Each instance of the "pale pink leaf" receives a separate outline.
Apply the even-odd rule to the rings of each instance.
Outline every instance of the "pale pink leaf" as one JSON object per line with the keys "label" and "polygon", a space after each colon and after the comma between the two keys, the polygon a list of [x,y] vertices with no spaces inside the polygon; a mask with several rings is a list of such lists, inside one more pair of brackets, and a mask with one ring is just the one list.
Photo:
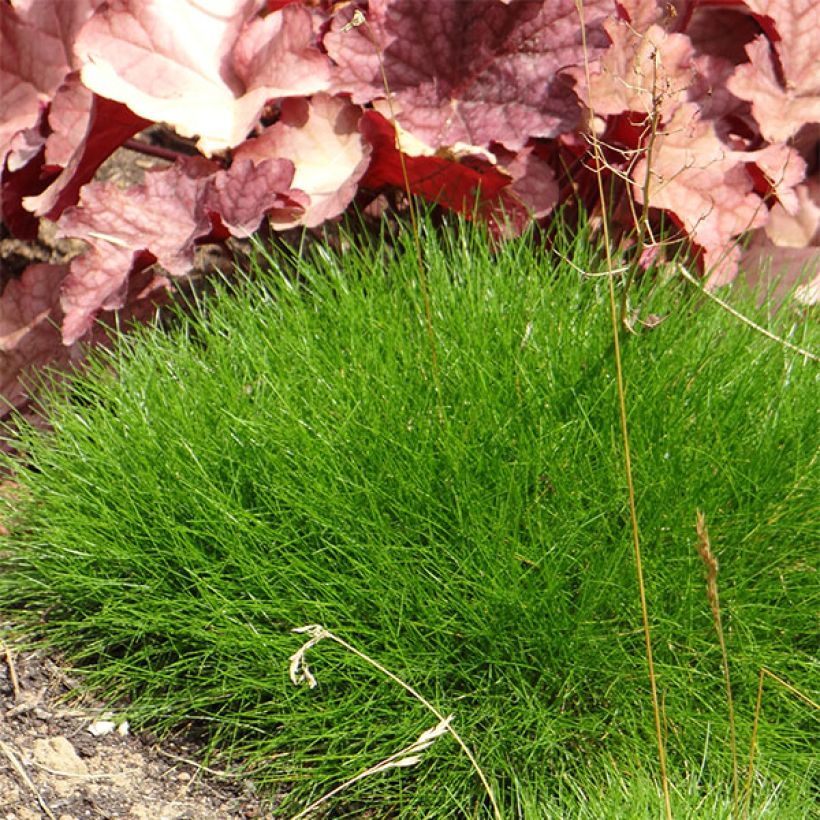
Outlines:
{"label": "pale pink leaf", "polygon": [[532,219],[541,219],[548,215],[557,205],[559,197],[559,190],[555,175],[549,163],[541,158],[533,146],[528,146],[516,153],[508,152],[503,149],[495,149],[499,169],[509,174],[512,179],[511,190],[529,210]]}
{"label": "pale pink leaf", "polygon": [[180,135],[199,138],[198,147],[206,156],[236,146],[248,135],[268,99],[316,92],[328,86],[328,61],[313,44],[311,13],[299,6],[289,6],[261,20],[253,19],[264,3],[259,0],[229,0],[209,5],[183,0],[148,2],[141,0],[115,0],[99,11],[82,30],[76,44],[76,53],[82,62],[82,81],[98,94],[123,103],[143,118],[172,125]]}
{"label": "pale pink leaf", "polygon": [[237,41],[231,56],[236,73],[243,83],[247,96],[262,99],[285,98],[316,93],[329,85],[330,65],[327,59],[318,49],[315,42],[313,17],[307,9],[295,4],[263,18],[255,18],[245,27]]}
{"label": "pale pink leaf", "polygon": [[767,295],[775,305],[780,304],[790,294],[796,302],[804,304],[820,304],[820,247],[815,246],[801,247],[782,247],[771,244],[761,230],[754,237],[750,246],[744,251],[741,259],[742,281],[751,288],[759,291],[761,296]]}
{"label": "pale pink leaf", "polygon": [[697,107],[693,104],[682,105],[655,141],[649,178],[646,185],[647,163],[645,156],[636,164],[632,175],[636,200],[643,205],[646,186],[651,207],[669,211],[684,228],[692,241],[702,249],[712,285],[728,282],[736,272],[737,252],[731,248],[732,240],[741,234],[766,223],[767,211],[760,197],[754,194],[752,180],[746,170],[744,155],[732,151],[717,137],[713,124],[699,119]]}
{"label": "pale pink leaf", "polygon": [[781,247],[802,248],[813,246],[820,246],[820,180],[815,178],[797,187],[794,192],[798,205],[791,213],[778,202],[772,208],[765,229],[766,235],[773,244]]}
{"label": "pale pink leaf", "polygon": [[785,141],[794,135],[806,123],[820,121],[820,86],[815,94],[797,94],[794,90],[784,89],[777,76],[769,44],[765,37],[760,36],[746,47],[751,62],[737,67],[727,84],[732,93],[751,102],[753,112],[763,136],[770,141]]}
{"label": "pale pink leaf", "polygon": [[696,76],[693,60],[695,52],[687,35],[666,32],[660,25],[651,25],[644,33],[638,33],[626,22],[610,20],[604,26],[612,41],[611,45],[599,60],[600,68],[591,75],[589,92],[585,86],[585,70],[581,67],[570,70],[579,85],[579,94],[596,115],[618,114],[622,112],[659,113],[662,121],[668,121],[681,104],[685,103]]}
{"label": "pale pink leaf", "polygon": [[735,243],[721,246],[713,244],[702,247],[702,267],[707,276],[705,286],[709,291],[730,284],[737,276],[742,256],[741,248]]}
{"label": "pale pink leaf", "polygon": [[307,193],[310,201],[303,214],[291,223],[277,221],[277,229],[299,224],[312,227],[341,214],[354,197],[359,181],[367,169],[372,149],[363,139],[359,130],[360,108],[346,101],[319,93],[310,100],[296,99],[284,101],[279,121],[265,130],[260,137],[244,142],[236,151],[235,158],[261,160],[272,157],[284,157],[291,161],[295,170],[291,187]]}
{"label": "pale pink leaf", "polygon": [[679,8],[684,5],[683,0],[677,0],[673,3],[666,0],[618,0],[618,6],[622,9],[631,28],[639,34],[644,32],[655,24],[663,24],[668,28],[675,22],[680,13]]}
{"label": "pale pink leaf", "polygon": [[37,127],[27,128],[16,132],[7,142],[6,168],[2,169],[2,162],[0,162],[0,170],[6,170],[13,173],[18,171],[34,159],[44,147],[46,139],[42,132],[42,125],[38,123]]}
{"label": "pale pink leaf", "polygon": [[728,84],[729,88],[736,96],[750,101],[762,134],[770,141],[784,141],[798,132],[805,123],[820,122],[820,7],[815,0],[746,0],[746,4],[757,16],[769,36],[760,36],[745,46],[750,62],[738,66]]}
{"label": "pale pink leaf", "polygon": [[776,197],[778,206],[791,214],[795,214],[799,207],[798,198],[795,188],[804,180],[806,169],[806,162],[796,150],[782,143],[775,143],[753,151],[737,152],[735,156],[754,166],[762,174],[765,181],[764,194],[772,193]]}
{"label": "pale pink leaf", "polygon": [[[796,302],[806,305],[815,305],[820,304],[820,272],[817,272],[813,279],[806,283],[798,286],[795,290],[794,297]],[[820,251],[817,251],[812,258],[807,261],[803,268],[813,270],[820,271]]]}
{"label": "pale pink leaf", "polygon": [[48,125],[51,132],[46,139],[45,165],[65,167],[78,147],[85,137],[94,95],[80,81],[78,74],[70,74],[57,91],[50,105],[48,116]]}
{"label": "pale pink leaf", "polygon": [[88,18],[101,0],[31,0],[14,4],[0,3],[0,112],[0,168],[2,168],[10,142],[16,133],[36,125],[43,110],[48,104],[68,73],[75,67],[72,50],[77,30]]}
{"label": "pale pink leaf", "polygon": [[815,94],[820,92],[820,70],[817,59],[820,46],[820,10],[815,0],[744,0],[745,5],[751,10],[769,36],[780,61],[787,87],[800,93],[805,92]]}

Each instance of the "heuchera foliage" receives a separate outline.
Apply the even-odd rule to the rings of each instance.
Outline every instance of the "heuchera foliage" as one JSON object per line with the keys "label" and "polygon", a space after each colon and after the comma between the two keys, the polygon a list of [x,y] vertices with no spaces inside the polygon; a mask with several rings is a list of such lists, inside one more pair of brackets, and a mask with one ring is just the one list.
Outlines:
{"label": "heuchera foliage", "polygon": [[[41,218],[56,221],[60,236],[83,240],[87,248],[65,265],[33,264],[17,278],[0,274],[0,415],[26,403],[25,375],[45,364],[69,365],[80,360],[86,343],[102,339],[101,321],[146,316],[173,279],[189,272],[196,245],[250,235],[267,219],[274,229],[319,225],[389,189],[409,189],[432,202],[490,220],[500,230],[520,230],[531,220],[545,220],[566,197],[580,195],[594,211],[592,132],[604,146],[606,173],[622,196],[613,217],[631,228],[635,209],[646,202],[691,241],[696,262],[712,287],[735,276],[741,254],[732,241],[752,229],[756,251],[784,249],[793,265],[815,260],[820,237],[820,185],[815,177],[820,114],[820,7],[818,0],[465,0],[379,0],[335,3],[328,0],[150,0],[0,0],[0,217],[14,237],[35,240]],[[125,189],[93,178],[102,162],[131,138],[158,123],[191,140],[198,152],[148,170],[143,183]]]}

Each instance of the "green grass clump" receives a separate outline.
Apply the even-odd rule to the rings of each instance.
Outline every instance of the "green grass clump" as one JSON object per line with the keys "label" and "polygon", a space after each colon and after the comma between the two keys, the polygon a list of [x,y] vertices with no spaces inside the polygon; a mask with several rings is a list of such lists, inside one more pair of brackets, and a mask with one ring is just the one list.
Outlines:
{"label": "green grass clump", "polygon": [[[11,537],[4,539],[0,599],[29,636],[43,638],[85,669],[87,683],[110,699],[127,699],[130,720],[165,730],[192,722],[205,730],[209,743],[277,795],[284,816],[406,745],[436,720],[405,691],[335,643],[324,641],[308,654],[318,687],[295,687],[288,677],[289,658],[303,642],[292,628],[320,623],[384,665],[448,714],[492,783],[506,817],[660,817],[652,717],[629,523],[605,279],[587,278],[525,237],[491,252],[481,231],[461,226],[437,233],[426,224],[422,235],[438,363],[435,374],[412,242],[353,241],[344,258],[324,248],[305,259],[261,256],[255,275],[204,300],[168,334],[149,329],[121,342],[50,406],[53,433],[28,432]],[[728,817],[731,806],[729,732],[721,666],[694,532],[696,509],[704,510],[721,571],[718,580],[735,697],[739,749],[747,754],[759,668],[764,665],[809,694],[816,680],[818,439],[816,366],[754,333],[702,298],[669,284],[635,294],[644,312],[667,316],[657,328],[624,338],[624,369],[644,562],[675,809],[693,816]],[[334,816],[462,817],[488,814],[480,782],[452,738],[442,737],[416,766],[366,778],[334,802]],[[766,688],[752,808],[798,817],[813,776],[817,715],[785,693]],[[580,269],[596,264],[582,230],[568,252]],[[804,346],[817,342],[817,329],[800,320],[782,331]]]}

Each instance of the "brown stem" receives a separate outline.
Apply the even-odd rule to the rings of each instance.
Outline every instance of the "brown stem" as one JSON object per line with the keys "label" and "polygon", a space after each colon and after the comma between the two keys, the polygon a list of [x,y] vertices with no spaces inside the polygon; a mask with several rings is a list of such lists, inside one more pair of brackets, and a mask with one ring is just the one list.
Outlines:
{"label": "brown stem", "polygon": [[122,147],[135,152],[169,161],[174,162],[180,157],[186,155],[181,152],[144,142],[138,139],[130,138],[124,142]]}

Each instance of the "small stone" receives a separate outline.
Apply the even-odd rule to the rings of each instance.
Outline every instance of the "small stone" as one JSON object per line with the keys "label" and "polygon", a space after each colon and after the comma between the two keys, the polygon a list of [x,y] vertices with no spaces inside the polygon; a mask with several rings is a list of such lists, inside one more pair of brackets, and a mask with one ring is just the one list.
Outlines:
{"label": "small stone", "polygon": [[88,726],[86,730],[95,737],[101,737],[111,733],[116,728],[116,724],[112,721],[108,720],[98,720]]}

